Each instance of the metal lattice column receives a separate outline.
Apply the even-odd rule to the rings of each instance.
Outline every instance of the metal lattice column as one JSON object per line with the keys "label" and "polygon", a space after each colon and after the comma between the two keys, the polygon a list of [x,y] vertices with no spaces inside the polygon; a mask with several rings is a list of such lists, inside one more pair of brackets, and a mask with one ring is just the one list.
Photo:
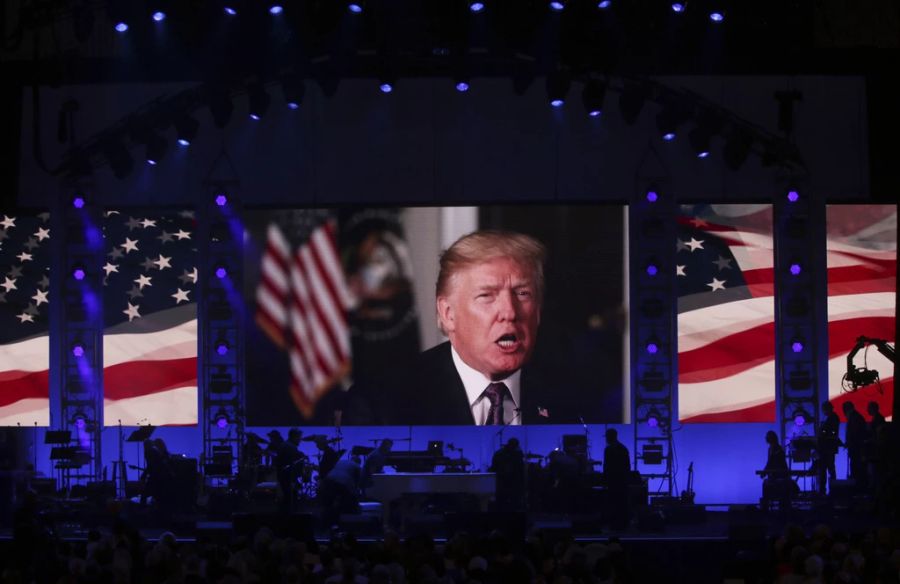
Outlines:
{"label": "metal lattice column", "polygon": [[814,448],[819,418],[819,406],[827,390],[827,374],[819,362],[822,354],[827,362],[825,299],[826,291],[824,222],[826,206],[792,184],[784,189],[775,201],[775,224],[776,348],[775,352],[778,390],[778,409],[781,438],[795,470],[810,466],[810,450]]}
{"label": "metal lattice column", "polygon": [[[86,463],[81,467],[76,464],[66,476],[75,482],[100,480],[102,468],[101,447],[101,432],[103,425],[102,335],[103,331],[102,291],[103,239],[100,223],[100,210],[89,203],[83,190],[77,186],[63,186],[58,213],[54,213],[54,230],[62,236],[57,239],[61,270],[53,276],[63,304],[59,352],[61,428],[72,432],[78,460]],[[77,207],[74,201],[76,197],[82,198]]]}
{"label": "metal lattice column", "polygon": [[206,184],[206,201],[202,222],[206,253],[202,263],[204,268],[199,276],[202,280],[201,331],[200,347],[202,375],[201,383],[202,399],[201,421],[204,441],[202,469],[207,480],[226,480],[236,476],[241,458],[245,428],[244,337],[244,306],[242,298],[243,272],[242,268],[243,228],[240,219],[240,207],[235,197],[236,181],[219,181]]}
{"label": "metal lattice column", "polygon": [[661,190],[657,181],[643,186],[633,199],[629,211],[629,266],[630,332],[632,406],[634,430],[633,454],[636,468],[646,479],[660,479],[670,495],[673,489],[673,473],[672,422],[675,417],[673,396],[677,382],[676,378],[675,279],[675,203],[671,194]]}

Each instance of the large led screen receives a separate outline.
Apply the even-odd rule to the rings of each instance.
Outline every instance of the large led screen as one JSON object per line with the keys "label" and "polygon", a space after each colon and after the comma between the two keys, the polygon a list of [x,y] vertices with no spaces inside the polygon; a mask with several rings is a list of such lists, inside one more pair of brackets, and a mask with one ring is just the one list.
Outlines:
{"label": "large led screen", "polygon": [[134,211],[107,211],[103,223],[106,251],[104,270],[104,420],[106,425],[191,425],[197,423],[198,402],[197,385],[197,335],[198,257],[194,211],[156,211],[145,214]]}
{"label": "large led screen", "polygon": [[893,363],[878,350],[886,343],[892,348],[895,342],[897,207],[893,205],[828,205],[827,210],[827,269],[828,289],[829,399],[837,404],[836,410],[843,420],[842,403],[851,400],[858,411],[866,415],[869,402],[877,402],[883,415],[890,418],[893,400]]}
{"label": "large led screen", "polygon": [[[389,425],[556,424],[622,422],[626,406],[623,345],[625,322],[624,206],[542,206],[247,210],[246,218],[244,295],[247,307],[247,412],[250,425]],[[440,253],[468,234],[444,259],[444,276],[438,284]]]}
{"label": "large led screen", "polygon": [[775,420],[774,305],[772,205],[682,205],[678,218],[678,236],[676,252],[676,278],[678,294],[678,399],[679,419],[684,422],[771,422]]}
{"label": "large led screen", "polygon": [[0,426],[49,426],[49,300],[50,236],[49,213],[34,214],[0,213],[0,281],[0,381]]}

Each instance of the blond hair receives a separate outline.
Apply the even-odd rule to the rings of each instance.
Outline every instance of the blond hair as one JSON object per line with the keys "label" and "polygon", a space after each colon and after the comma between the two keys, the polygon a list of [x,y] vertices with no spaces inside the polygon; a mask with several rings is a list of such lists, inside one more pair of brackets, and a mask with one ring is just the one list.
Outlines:
{"label": "blond hair", "polygon": [[525,267],[529,268],[533,277],[538,301],[542,300],[544,282],[543,267],[546,256],[546,249],[544,245],[530,236],[515,232],[495,230],[483,230],[470,233],[461,237],[442,253],[439,260],[439,272],[436,284],[436,297],[446,296],[449,292],[450,283],[454,275],[467,268],[494,259],[502,257],[510,258]]}

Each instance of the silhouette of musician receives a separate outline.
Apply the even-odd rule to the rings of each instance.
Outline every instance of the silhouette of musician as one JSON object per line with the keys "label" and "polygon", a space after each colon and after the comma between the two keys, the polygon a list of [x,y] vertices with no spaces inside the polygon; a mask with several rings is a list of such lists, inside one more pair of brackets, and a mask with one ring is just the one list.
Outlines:
{"label": "silhouette of musician", "polygon": [[294,497],[294,488],[298,471],[297,466],[309,461],[307,456],[298,449],[302,438],[302,433],[298,428],[293,428],[289,431],[287,440],[277,445],[275,453],[275,464],[278,481],[281,488],[285,504],[289,506]]}
{"label": "silhouette of musician", "polygon": [[826,479],[835,480],[836,476],[835,458],[841,443],[839,436],[839,430],[840,422],[833,406],[829,401],[824,401],[821,407],[824,417],[819,429],[817,440],[818,468],[818,487],[820,494],[825,494],[827,481]]}
{"label": "silhouette of musician", "polygon": [[509,511],[519,510],[523,507],[525,491],[525,470],[524,455],[516,438],[510,438],[503,446],[494,453],[489,471],[496,473],[496,484],[495,499],[498,510]]}
{"label": "silhouette of musician", "polygon": [[861,490],[867,488],[867,478],[865,452],[868,432],[866,423],[863,417],[856,409],[852,402],[847,401],[841,406],[847,421],[844,441],[849,459],[849,477],[854,479],[857,488]]}
{"label": "silhouette of musician", "polygon": [[780,443],[778,436],[775,432],[770,430],[766,433],[765,440],[768,445],[767,460],[762,475],[764,477],[763,486],[762,506],[766,510],[772,501],[778,501],[782,511],[786,511],[789,506],[790,498],[799,489],[791,478],[784,449]]}
{"label": "silhouette of musician", "polygon": [[603,473],[604,480],[607,487],[609,515],[612,527],[619,529],[626,527],[629,520],[628,497],[628,486],[631,474],[630,456],[628,450],[618,439],[617,431],[613,428],[608,428],[605,434],[607,445],[604,450]]}
{"label": "silhouette of musician", "polygon": [[174,473],[170,463],[168,448],[162,439],[156,439],[145,439],[144,444],[144,450],[145,466],[141,479],[144,483],[140,501],[142,505],[146,504],[148,498],[152,498],[153,503],[162,507],[168,507],[172,500],[171,483],[174,478]]}

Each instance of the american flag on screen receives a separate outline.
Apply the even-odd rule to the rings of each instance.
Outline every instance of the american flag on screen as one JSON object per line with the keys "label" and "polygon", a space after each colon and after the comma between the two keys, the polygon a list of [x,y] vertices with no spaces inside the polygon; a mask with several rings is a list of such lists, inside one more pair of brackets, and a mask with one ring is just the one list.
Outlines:
{"label": "american flag on screen", "polygon": [[772,205],[696,205],[682,207],[678,220],[676,262],[676,278],[678,293],[678,344],[679,418],[684,422],[770,422],[775,420],[775,345]]}
{"label": "american flag on screen", "polygon": [[0,426],[33,425],[45,426],[49,425],[49,283],[50,247],[49,213],[30,215],[0,213],[3,217],[0,221]]}
{"label": "american flag on screen", "polygon": [[106,261],[104,267],[104,420],[107,425],[183,425],[197,424],[197,303],[198,286],[196,227],[194,211],[184,211],[144,215],[123,211],[106,211],[104,222]]}
{"label": "american flag on screen", "polygon": [[346,285],[337,245],[335,222],[325,211],[297,210],[286,213],[281,221],[270,223],[267,229],[265,249],[261,258],[260,276],[256,292],[257,307],[256,318],[258,324],[275,343],[287,351],[291,371],[290,394],[297,408],[307,417],[311,416],[319,398],[348,375],[351,366],[350,333],[346,314],[351,305],[350,295]]}
{"label": "american flag on screen", "polygon": [[835,403],[837,412],[843,417],[841,405],[846,400],[853,401],[858,411],[865,413],[868,401],[876,401],[885,417],[890,417],[893,399],[893,364],[872,346],[856,355],[854,362],[857,367],[866,367],[879,372],[881,382],[860,388],[851,393],[843,391],[841,381],[847,370],[846,359],[859,336],[885,340],[893,345],[895,341],[895,318],[897,226],[897,205],[828,205],[827,210],[828,326],[829,342],[829,399]]}

